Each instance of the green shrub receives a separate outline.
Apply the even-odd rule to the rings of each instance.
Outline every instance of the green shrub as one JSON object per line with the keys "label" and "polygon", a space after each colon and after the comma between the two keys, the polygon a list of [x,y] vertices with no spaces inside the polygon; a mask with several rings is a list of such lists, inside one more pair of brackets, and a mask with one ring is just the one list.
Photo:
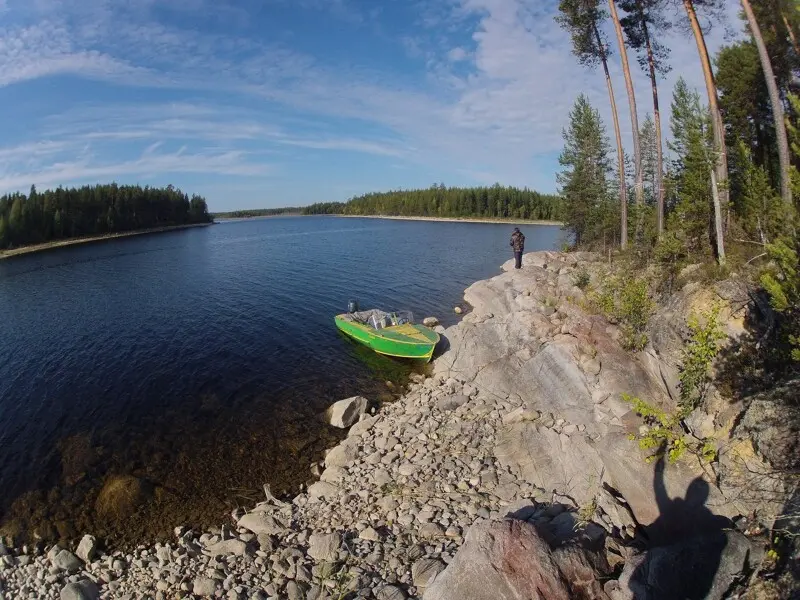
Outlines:
{"label": "green shrub", "polygon": [[794,361],[800,361],[800,261],[797,251],[784,241],[780,240],[767,246],[767,250],[772,261],[772,266],[761,276],[761,283],[770,297],[770,302],[774,310],[781,315],[780,334],[788,343],[788,353]]}
{"label": "green shrub", "polygon": [[682,363],[680,377],[680,399],[679,404],[683,412],[687,414],[702,403],[711,380],[710,373],[710,368],[719,351],[719,341],[726,337],[719,323],[720,306],[716,305],[711,311],[700,316],[694,315],[690,316],[687,323],[690,331],[690,336],[682,351]]}
{"label": "green shrub", "polygon": [[645,331],[649,317],[655,306],[649,295],[649,286],[645,279],[633,277],[616,278],[610,277],[598,293],[593,294],[590,298],[594,307],[612,321],[620,324],[622,331],[622,346],[628,350],[637,351],[643,349],[648,341]]}
{"label": "green shrub", "polygon": [[589,286],[590,282],[590,275],[588,271],[585,267],[581,267],[574,275],[573,280],[574,285],[582,290],[584,290]]}
{"label": "green shrub", "polygon": [[668,413],[638,398],[623,393],[622,399],[632,405],[632,409],[643,418],[647,430],[638,434],[630,434],[630,439],[636,441],[641,449],[654,451],[645,460],[649,463],[661,456],[666,455],[670,463],[676,463],[688,450],[707,462],[713,462],[717,457],[717,448],[711,440],[697,441],[686,437],[681,422],[686,413],[680,408],[672,413]]}

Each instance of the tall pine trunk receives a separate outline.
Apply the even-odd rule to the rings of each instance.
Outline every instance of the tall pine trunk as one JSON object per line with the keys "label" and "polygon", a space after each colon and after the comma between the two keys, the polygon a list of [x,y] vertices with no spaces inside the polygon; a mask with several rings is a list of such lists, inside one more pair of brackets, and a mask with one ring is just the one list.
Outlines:
{"label": "tall pine trunk", "polygon": [[[623,32],[616,7],[615,0],[608,0],[609,4],[611,17],[614,24],[619,47],[629,104],[633,137],[633,142],[635,173],[635,196],[637,207],[641,208],[643,204],[643,194],[644,190],[638,119],[636,100],[624,38]],[[639,234],[640,224],[637,224],[637,238]]]}
{"label": "tall pine trunk", "polygon": [[757,47],[770,98],[777,141],[781,176],[781,195],[785,203],[790,207],[792,206],[792,192],[790,182],[790,159],[788,141],[784,118],[783,107],[769,56],[757,21],[749,0],[740,0],[748,21],[749,27]]}
{"label": "tall pine trunk", "polygon": [[664,230],[664,201],[663,178],[663,149],[661,121],[657,82],[657,77],[655,59],[641,0],[636,0],[645,43],[653,98],[654,118],[657,146],[657,160],[654,189],[657,205],[657,234],[660,238]]}
{"label": "tall pine trunk", "polygon": [[717,185],[715,170],[712,168],[710,171],[711,187],[714,209],[714,229],[716,250],[716,254],[718,262],[721,266],[725,266],[726,258],[724,244],[723,219],[719,197],[719,189]]}
{"label": "tall pine trunk", "polygon": [[620,246],[623,251],[627,248],[628,235],[627,226],[627,192],[625,176],[624,159],[624,153],[615,96],[608,66],[607,58],[598,29],[595,23],[593,29],[597,44],[601,54],[601,61],[603,65],[611,107],[613,124],[617,147],[620,193],[620,217],[621,221],[620,238]]}
{"label": "tall pine trunk", "polygon": [[793,28],[785,12],[781,10],[781,16],[784,24],[786,28],[792,45],[797,56],[800,57],[800,46]]}
{"label": "tall pine trunk", "polygon": [[[729,199],[727,154],[724,130],[718,100],[716,87],[709,55],[702,30],[698,21],[692,0],[683,0],[683,4],[688,16],[696,42],[703,70],[709,103],[714,142],[714,153],[715,177],[713,194],[714,214],[722,214],[722,206],[727,208]],[[718,247],[723,245],[723,240],[719,239],[716,243]],[[724,261],[724,257],[717,257]]]}

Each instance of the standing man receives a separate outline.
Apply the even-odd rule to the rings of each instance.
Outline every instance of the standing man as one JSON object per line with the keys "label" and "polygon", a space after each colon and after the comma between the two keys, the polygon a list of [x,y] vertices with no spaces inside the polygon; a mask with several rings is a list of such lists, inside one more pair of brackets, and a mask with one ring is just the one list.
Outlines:
{"label": "standing man", "polygon": [[514,231],[511,236],[510,246],[512,247],[515,258],[515,268],[519,270],[522,266],[522,255],[524,251],[525,236],[520,232],[519,228],[514,228]]}

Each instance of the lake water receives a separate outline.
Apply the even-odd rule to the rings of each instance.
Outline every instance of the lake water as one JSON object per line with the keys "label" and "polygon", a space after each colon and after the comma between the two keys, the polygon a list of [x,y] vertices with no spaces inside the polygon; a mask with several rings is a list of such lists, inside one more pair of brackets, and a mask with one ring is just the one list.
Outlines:
{"label": "lake water", "polygon": [[[289,217],[223,223],[209,227],[97,243],[0,261],[0,519],[6,532],[68,538],[89,531],[117,542],[168,535],[176,524],[207,526],[221,523],[231,508],[261,500],[261,484],[269,482],[277,493],[289,493],[310,478],[309,465],[343,433],[324,425],[317,416],[334,400],[360,393],[375,401],[391,399],[386,381],[403,382],[412,365],[377,355],[337,333],[332,316],[346,310],[348,299],[358,299],[361,307],[410,308],[419,320],[432,314],[448,325],[456,319],[452,309],[471,282],[497,274],[501,263],[509,258],[510,225],[397,221],[322,217]],[[152,484],[144,505],[122,520],[98,515],[94,504],[105,478],[128,474]],[[523,226],[528,250],[555,248],[562,235],[557,227]]]}

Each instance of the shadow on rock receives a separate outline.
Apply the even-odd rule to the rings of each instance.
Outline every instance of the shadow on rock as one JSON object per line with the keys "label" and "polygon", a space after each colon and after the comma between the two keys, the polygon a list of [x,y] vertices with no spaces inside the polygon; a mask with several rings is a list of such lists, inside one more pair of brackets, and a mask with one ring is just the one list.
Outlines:
{"label": "shadow on rock", "polygon": [[651,544],[647,552],[632,557],[627,563],[619,580],[606,583],[605,590],[612,600],[668,600],[678,598],[689,600],[717,600],[727,596],[731,588],[742,580],[756,563],[753,555],[758,553],[752,543],[741,533],[731,530],[732,524],[727,518],[713,514],[705,504],[709,493],[709,484],[701,478],[693,479],[684,498],[670,498],[664,484],[664,461],[662,456],[655,469],[653,486],[660,513],[658,519],[644,531]]}

